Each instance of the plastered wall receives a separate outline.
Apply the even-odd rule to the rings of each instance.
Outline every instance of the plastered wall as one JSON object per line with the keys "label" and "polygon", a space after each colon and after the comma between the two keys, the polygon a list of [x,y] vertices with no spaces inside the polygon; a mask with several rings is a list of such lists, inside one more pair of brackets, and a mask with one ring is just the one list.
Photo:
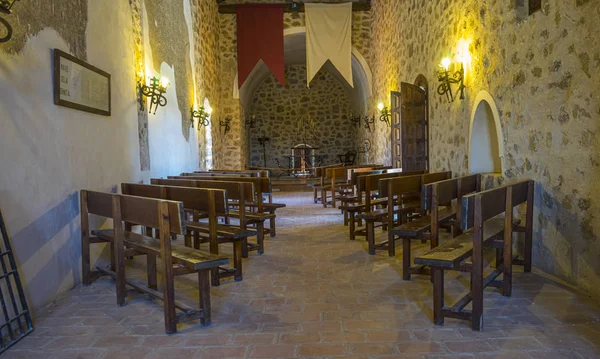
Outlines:
{"label": "plastered wall", "polygon": [[[216,61],[211,53],[202,53],[202,49],[208,46],[194,31],[195,26],[215,27],[216,8],[212,7],[213,21],[202,22],[204,5],[186,0],[169,2],[169,7],[161,10],[148,7],[147,0],[76,1],[56,0],[46,12],[30,11],[36,2],[41,8],[48,2],[32,1],[18,2],[8,20],[14,24],[15,39],[0,45],[0,203],[6,221],[29,301],[34,310],[38,310],[61,293],[80,283],[80,229],[78,190],[83,189],[114,191],[121,182],[147,182],[152,177],[165,176],[198,169],[200,165],[199,149],[204,141],[203,133],[189,127],[189,107],[201,98],[215,96]],[[55,48],[68,52],[112,74],[112,116],[104,117],[53,105],[51,51]],[[169,103],[154,114],[139,116],[136,85],[140,68],[150,75],[159,73],[169,78],[172,83],[165,95]],[[173,27],[158,20],[167,11],[172,11],[171,17],[176,16],[178,25]],[[108,254],[98,247],[94,255],[100,255],[99,264]],[[194,71],[199,64],[209,70]],[[202,54],[203,61],[198,60],[197,48]]]}
{"label": "plastered wall", "polygon": [[[389,90],[397,90],[401,81],[413,83],[418,74],[424,74],[430,85],[430,145],[432,170],[451,170],[458,174],[468,173],[469,128],[476,97],[482,90],[490,93],[497,106],[502,134],[502,181],[530,178],[536,180],[534,263],[537,268],[566,280],[596,295],[600,295],[600,250],[598,213],[600,205],[596,198],[600,168],[600,158],[598,134],[600,121],[600,45],[598,41],[600,8],[597,1],[571,1],[543,0],[543,11],[517,20],[517,1],[456,1],[374,0],[372,15],[374,97],[371,106],[387,98]],[[461,39],[468,40],[472,63],[467,69],[466,100],[449,103],[435,92],[438,83],[434,72],[442,58],[454,54]],[[389,161],[389,131],[377,134],[377,160]]]}

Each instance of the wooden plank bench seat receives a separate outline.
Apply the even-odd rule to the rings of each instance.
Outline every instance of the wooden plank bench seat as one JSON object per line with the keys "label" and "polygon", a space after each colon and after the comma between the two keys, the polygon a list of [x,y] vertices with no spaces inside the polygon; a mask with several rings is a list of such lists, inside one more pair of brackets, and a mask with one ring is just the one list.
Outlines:
{"label": "wooden plank bench seat", "polygon": [[[415,258],[416,263],[430,266],[433,284],[433,308],[434,324],[443,325],[445,317],[469,320],[474,331],[483,330],[484,289],[489,286],[501,289],[503,296],[510,296],[512,292],[512,267],[515,261],[513,254],[513,232],[525,232],[525,244],[524,254],[525,272],[531,271],[531,244],[533,228],[534,181],[526,180],[517,183],[467,195],[462,198],[461,211],[459,224],[463,233],[457,237],[448,241]],[[469,272],[471,276],[469,291],[451,307],[444,305],[444,270],[459,270]],[[484,276],[484,255],[483,250],[490,247],[496,250],[495,270]],[[520,221],[513,218],[514,207],[519,206],[526,203],[525,226],[520,226]],[[464,308],[472,302],[472,310]],[[470,257],[471,263],[463,262]]]}
{"label": "wooden plank bench seat", "polygon": [[[258,212],[262,212],[266,210],[263,205],[268,203],[272,204],[273,196],[272,191],[271,178],[266,177],[254,178],[229,176],[231,175],[223,176],[217,176],[208,178],[200,176],[195,176],[193,174],[186,174],[183,176],[168,176],[169,179],[197,180],[208,181],[248,182],[254,183],[254,189],[256,196],[254,202],[256,202]],[[263,228],[264,233],[269,233],[271,238],[276,236],[276,218],[271,218],[269,221],[269,228]],[[268,212],[275,214],[275,211],[279,208],[280,204],[277,204],[277,206],[268,208]],[[263,194],[267,196],[268,199],[266,203],[263,200]]]}
{"label": "wooden plank bench seat", "polygon": [[[228,258],[196,249],[172,244],[171,235],[183,235],[185,231],[183,203],[178,201],[168,201],[134,196],[113,194],[82,190],[80,194],[81,206],[82,261],[82,277],[84,285],[90,285],[94,279],[101,275],[109,275],[115,279],[117,304],[121,306],[126,304],[126,285],[163,301],[165,333],[169,334],[177,332],[177,324],[193,320],[200,320],[203,325],[211,324],[210,273],[220,266],[230,263]],[[194,308],[175,300],[174,276],[195,272],[198,274],[199,308]],[[126,278],[125,259],[126,255],[146,255],[147,284]],[[91,258],[90,245],[96,243],[110,243],[110,268],[98,266],[96,271],[91,270]],[[113,219],[113,229],[90,231],[89,221],[90,215]],[[131,227],[138,226],[158,229],[156,238],[131,232]],[[157,257],[161,258],[162,275],[160,279],[162,291],[158,291]],[[226,199],[224,191],[211,190],[211,199]]]}
{"label": "wooden plank bench seat", "polygon": [[[205,251],[187,247],[185,245],[171,244],[171,256],[174,263],[184,266],[194,271],[204,269],[208,269],[229,264],[229,259],[225,256],[213,254]],[[123,233],[123,243],[127,247],[146,254],[154,255],[160,257],[161,250],[160,245],[160,239],[132,232],[127,231]],[[92,230],[92,235],[110,242],[114,241],[114,234],[112,229],[104,229],[102,230]]]}
{"label": "wooden plank bench seat", "polygon": [[[201,242],[209,242],[210,252],[214,254],[219,254],[219,244],[232,243],[233,247],[233,268],[218,267],[212,271],[212,283],[215,287],[220,285],[220,279],[231,277],[236,281],[242,280],[242,257],[244,238],[238,238],[229,236],[225,237],[219,234],[217,219],[220,215],[227,216],[229,210],[227,202],[227,192],[219,189],[218,195],[223,193],[223,198],[211,199],[215,194],[215,189],[206,189],[191,187],[152,185],[143,184],[123,183],[121,187],[123,193],[138,196],[158,199],[175,200],[182,202],[186,211],[198,224],[200,215],[208,215],[208,230],[201,231],[186,225],[184,244],[199,250]],[[248,236],[253,236],[255,232],[247,231]],[[201,237],[201,233],[206,234]]]}
{"label": "wooden plank bench seat", "polygon": [[[403,252],[403,280],[410,280],[412,274],[426,274],[424,265],[413,267],[411,261],[411,240],[424,240],[429,239],[431,248],[437,247],[439,240],[439,227],[450,224],[453,238],[456,234],[457,225],[455,219],[460,220],[461,200],[464,195],[479,191],[481,187],[481,175],[477,174],[433,182],[423,185],[421,191],[421,203],[423,216],[415,220],[406,222],[389,229],[388,236],[390,241],[395,241],[397,237],[402,240]],[[390,251],[390,256],[396,252]]]}

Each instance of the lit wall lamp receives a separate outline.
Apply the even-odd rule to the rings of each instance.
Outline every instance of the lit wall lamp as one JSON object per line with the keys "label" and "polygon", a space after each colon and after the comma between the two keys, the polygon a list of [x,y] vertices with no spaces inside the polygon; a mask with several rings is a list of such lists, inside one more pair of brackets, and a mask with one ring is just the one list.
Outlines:
{"label": "lit wall lamp", "polygon": [[380,111],[380,115],[379,120],[386,123],[387,127],[391,127],[391,113],[388,108],[388,107],[383,104],[384,103],[379,103],[378,106],[378,110]]}
{"label": "lit wall lamp", "polygon": [[[0,31],[0,33],[5,32],[6,34],[2,37],[0,37],[0,43],[7,42],[12,36],[12,28],[8,22],[4,19],[0,17],[0,23],[5,27],[6,31]],[[12,7],[17,0],[0,0],[0,12],[4,13],[5,14],[11,14],[12,10],[11,12]]]}
{"label": "lit wall lamp", "polygon": [[374,128],[375,118],[374,116],[370,118],[367,116],[365,116],[364,121],[364,127],[367,131],[371,132]]}
{"label": "lit wall lamp", "polygon": [[455,94],[453,94],[451,86],[453,84],[459,84],[459,86],[456,93],[460,92],[460,99],[464,101],[464,90],[466,86],[464,84],[464,74],[465,74],[463,62],[459,62],[460,64],[460,68],[452,74],[450,68],[453,61],[449,58],[444,58],[439,66],[440,70],[437,71],[438,80],[440,84],[437,89],[438,95],[446,95],[449,103],[454,101]]}
{"label": "lit wall lamp", "polygon": [[247,118],[245,122],[245,124],[248,129],[255,128],[261,121],[259,118],[258,120],[255,114],[253,114]]}
{"label": "lit wall lamp", "polygon": [[[164,95],[169,85],[169,81],[165,76],[160,79],[156,77],[152,77],[149,81],[150,81],[150,85],[143,84],[141,80],[138,83],[138,100],[140,108],[140,112],[145,110],[146,98],[150,97],[151,103],[149,108],[149,112],[152,112],[153,106],[154,108],[153,114],[155,114],[158,106],[164,107],[167,103],[167,99]],[[143,74],[139,74],[142,79],[143,79]]]}
{"label": "lit wall lamp", "polygon": [[220,127],[222,130],[223,135],[226,135],[231,129],[230,125],[231,121],[231,118],[225,118],[225,120],[224,121],[220,121]]}
{"label": "lit wall lamp", "polygon": [[212,113],[212,109],[209,105],[208,107],[201,106],[199,110],[195,110],[192,108],[190,109],[191,113],[191,126],[193,129],[194,125],[194,119],[198,119],[198,127],[205,126],[203,127],[207,127],[211,124],[209,118]]}

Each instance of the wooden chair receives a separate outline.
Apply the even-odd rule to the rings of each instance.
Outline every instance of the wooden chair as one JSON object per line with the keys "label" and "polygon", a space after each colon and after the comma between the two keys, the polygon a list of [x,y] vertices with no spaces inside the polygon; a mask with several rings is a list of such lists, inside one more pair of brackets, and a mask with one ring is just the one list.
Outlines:
{"label": "wooden chair", "polygon": [[349,236],[351,240],[355,240],[356,236],[367,236],[368,231],[367,228],[359,229],[355,228],[357,223],[360,225],[362,222],[361,214],[369,212],[375,209],[376,206],[387,204],[387,198],[378,198],[379,184],[379,180],[386,178],[404,177],[423,174],[424,171],[415,171],[413,172],[395,172],[379,174],[360,176],[358,178],[358,193],[362,198],[362,202],[354,203],[343,207],[348,214]]}
{"label": "wooden chair", "polygon": [[[242,253],[242,258],[248,258],[248,251],[256,250],[258,254],[264,254],[264,222],[275,217],[275,214],[254,211],[249,213],[248,208],[249,204],[256,203],[257,199],[254,183],[250,182],[217,181],[205,180],[154,179],[151,179],[152,184],[175,186],[184,186],[200,188],[214,188],[226,190],[230,206],[235,206],[239,210],[230,210],[226,218],[227,222],[230,217],[239,219],[239,231],[245,232],[249,230],[248,225],[255,225],[257,230],[252,234],[257,236],[257,244],[247,242],[247,237],[243,238]],[[230,226],[220,226],[225,231],[236,233],[235,228]]]}
{"label": "wooden chair", "polygon": [[[233,243],[233,269],[222,267],[215,268],[212,272],[212,286],[219,286],[222,278],[234,277],[235,282],[243,280],[242,261],[242,244],[247,237],[255,235],[255,232],[218,224],[217,216],[227,216],[229,211],[226,192],[224,202],[217,201],[213,203],[208,202],[208,194],[212,189],[201,189],[189,187],[181,187],[123,183],[121,187],[123,194],[152,198],[178,201],[182,202],[186,211],[193,219],[192,221],[186,220],[185,245],[192,248],[192,233],[194,233],[193,248],[200,249],[200,242],[208,242],[210,246],[210,253],[219,254],[219,244],[228,243]],[[208,219],[208,223],[198,222],[202,218]],[[212,225],[216,223],[216,228]]]}
{"label": "wooden chair", "polygon": [[[204,326],[211,323],[210,285],[209,274],[212,269],[230,263],[228,258],[171,243],[171,233],[183,234],[185,230],[183,206],[181,202],[157,200],[146,198],[81,190],[81,202],[82,264],[83,284],[88,286],[98,275],[108,275],[116,279],[117,305],[125,305],[126,285],[163,301],[166,334],[176,333],[178,323],[199,319]],[[198,272],[199,300],[199,309],[195,309],[175,300],[174,285],[174,276]],[[147,255],[147,284],[126,278],[125,271],[125,256]],[[97,267],[97,271],[92,272],[90,268],[90,243],[109,243],[111,247],[111,268]],[[89,219],[90,214],[113,219],[113,229],[93,230],[90,236]],[[127,228],[134,225],[138,225],[159,229],[157,238],[131,232]],[[158,291],[156,268],[156,256],[161,258],[163,273],[161,280],[162,293]],[[211,201],[224,198],[224,192],[211,191],[209,197]],[[176,309],[181,311],[178,315]]]}
{"label": "wooden chair", "polygon": [[[464,195],[480,191],[481,187],[481,175],[477,174],[437,182],[425,182],[422,187],[421,202],[421,208],[424,215],[412,221],[401,222],[397,225],[390,223],[388,234],[388,242],[393,243],[398,239],[402,239],[403,253],[403,280],[410,280],[412,274],[420,274],[425,273],[425,267],[411,267],[411,241],[416,239],[423,241],[428,234],[431,250],[439,245],[439,227],[454,219],[461,220],[461,200]],[[395,251],[390,246],[390,255],[395,255]],[[457,233],[453,231],[453,236]],[[453,200],[456,204],[452,205]],[[456,224],[452,228],[456,228]]]}
{"label": "wooden chair", "polygon": [[381,227],[389,230],[395,223],[394,217],[398,216],[399,222],[404,223],[409,219],[409,215],[414,213],[418,214],[422,213],[421,205],[420,201],[421,187],[426,184],[450,178],[452,174],[451,170],[446,172],[441,172],[402,177],[396,177],[380,179],[378,185],[379,199],[387,201],[385,207],[361,214],[359,217],[365,220],[366,224],[366,235],[369,248],[369,254],[374,255],[377,249],[388,249],[389,256],[395,256],[395,241],[393,236],[389,236],[388,230],[388,240],[380,243],[375,243],[375,233],[376,223],[381,223]]}
{"label": "wooden chair", "polygon": [[[217,181],[252,182],[255,186],[255,191],[257,195],[257,203],[247,203],[247,206],[256,208],[258,212],[267,212],[274,215],[277,209],[283,208],[287,206],[282,203],[273,203],[273,199],[271,183],[271,178],[251,178],[228,176],[217,176],[209,178],[198,176],[169,176],[168,179],[185,179]],[[264,229],[265,233],[269,233],[271,237],[276,237],[276,216],[269,219],[269,228]],[[267,202],[265,203],[263,199],[263,195],[267,195]]]}
{"label": "wooden chair", "polygon": [[[415,258],[415,263],[431,266],[433,281],[433,302],[434,324],[443,325],[445,317],[449,317],[471,321],[473,331],[483,330],[483,297],[484,289],[489,286],[501,289],[504,296],[510,296],[512,288],[512,267],[514,259],[512,252],[512,232],[525,232],[525,271],[531,271],[531,245],[533,226],[534,182],[529,179],[518,183],[468,195],[462,198],[462,215],[460,224],[463,234]],[[459,300],[451,307],[444,306],[444,270],[468,270],[471,274],[471,287],[469,293]],[[484,247],[497,248],[496,269],[484,278],[483,251]],[[520,226],[513,218],[513,208],[526,202],[526,226]],[[472,301],[472,310],[463,309]],[[468,257],[472,257],[472,263],[463,263]],[[502,281],[496,278],[503,274]],[[504,213],[504,219],[498,216]]]}

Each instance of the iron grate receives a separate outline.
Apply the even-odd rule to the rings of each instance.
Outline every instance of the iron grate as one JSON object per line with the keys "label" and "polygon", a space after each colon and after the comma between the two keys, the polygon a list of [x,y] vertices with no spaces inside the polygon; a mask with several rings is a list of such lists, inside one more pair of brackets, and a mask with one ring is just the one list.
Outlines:
{"label": "iron grate", "polygon": [[0,234],[2,238],[0,242],[0,304],[2,308],[2,313],[0,313],[0,354],[30,333],[33,329],[31,316],[25,296],[17,267],[11,247],[9,238],[1,210],[0,211]]}

